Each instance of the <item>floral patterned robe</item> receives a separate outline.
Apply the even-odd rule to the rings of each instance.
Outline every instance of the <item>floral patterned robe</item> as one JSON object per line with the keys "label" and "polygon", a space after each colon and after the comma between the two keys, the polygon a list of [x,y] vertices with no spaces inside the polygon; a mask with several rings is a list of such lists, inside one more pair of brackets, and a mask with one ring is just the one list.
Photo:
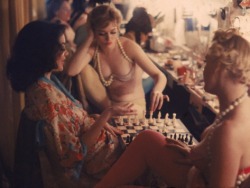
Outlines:
{"label": "floral patterned robe", "polygon": [[89,149],[82,141],[82,138],[89,130],[94,122],[94,119],[89,116],[86,111],[84,111],[80,103],[71,96],[54,75],[50,80],[44,77],[30,87],[26,92],[26,100],[25,113],[30,119],[38,121],[44,119],[52,133],[56,147],[56,151],[59,158],[59,163],[64,169],[66,175],[71,178],[80,179],[83,173],[87,174],[98,180],[100,178],[104,175],[111,166],[119,157],[123,151],[124,146],[117,137],[115,137],[104,129],[100,133],[95,145]]}

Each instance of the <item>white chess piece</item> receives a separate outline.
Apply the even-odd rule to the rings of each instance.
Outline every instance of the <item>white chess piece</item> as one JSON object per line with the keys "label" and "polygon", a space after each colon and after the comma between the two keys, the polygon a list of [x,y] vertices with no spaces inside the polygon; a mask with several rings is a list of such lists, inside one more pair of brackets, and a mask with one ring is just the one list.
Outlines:
{"label": "white chess piece", "polygon": [[156,119],[154,117],[152,122],[154,126],[155,124],[156,126]]}
{"label": "white chess piece", "polygon": [[159,110],[158,114],[157,123],[160,123],[161,121],[161,112]]}
{"label": "white chess piece", "polygon": [[140,123],[138,118],[137,115],[135,115],[134,120],[134,124],[138,126]]}
{"label": "white chess piece", "polygon": [[140,120],[141,123],[144,124],[146,123],[146,111],[144,109],[143,114],[143,118],[141,119]]}
{"label": "white chess piece", "polygon": [[121,116],[119,116],[119,124],[122,125],[123,125],[123,117]]}
{"label": "white chess piece", "polygon": [[175,128],[176,125],[176,113],[173,113],[173,116],[172,123]]}
{"label": "white chess piece", "polygon": [[128,116],[128,125],[132,124],[131,123],[131,116]]}
{"label": "white chess piece", "polygon": [[168,127],[169,123],[169,115],[170,114],[166,113],[164,121],[165,125],[167,125]]}
{"label": "white chess piece", "polygon": [[150,111],[149,123],[153,123],[153,111]]}

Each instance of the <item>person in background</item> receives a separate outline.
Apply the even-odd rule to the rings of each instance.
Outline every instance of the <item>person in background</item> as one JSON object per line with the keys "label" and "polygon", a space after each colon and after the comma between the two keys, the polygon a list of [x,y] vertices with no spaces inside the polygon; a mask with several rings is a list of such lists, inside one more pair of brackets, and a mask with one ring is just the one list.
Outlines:
{"label": "person in background", "polygon": [[110,3],[110,0],[91,0],[87,1],[83,0],[76,0],[72,2],[73,11],[71,16],[71,20],[70,22],[75,31],[76,34],[74,42],[75,42],[78,47],[87,37],[87,19],[88,15],[92,10],[95,7],[99,4]]}
{"label": "person in background", "polygon": [[163,178],[169,187],[240,187],[250,175],[250,147],[249,149],[250,138],[249,134],[250,128],[250,120],[249,113],[250,99],[248,93],[248,87],[250,83],[250,44],[232,28],[226,31],[220,30],[216,31],[212,44],[205,58],[206,65],[204,71],[204,87],[205,91],[218,96],[220,111],[213,124],[206,128],[202,135],[202,139],[200,143],[190,147],[179,141],[166,138],[159,133],[152,131],[145,131],[137,136],[124,153],[107,174],[95,188],[104,187],[109,188],[128,184],[134,180],[147,169],[151,169]]}
{"label": "person in background", "polygon": [[[75,36],[75,32],[71,26],[69,22],[71,17],[71,11],[72,13],[70,1],[66,0],[49,0],[46,4],[47,18],[44,20],[54,23],[58,24],[62,24],[66,26],[65,34],[66,40],[66,48],[68,52],[68,54],[66,58],[66,65],[71,59],[71,58],[75,52],[77,47],[75,43],[74,42]],[[67,75],[64,70],[61,72],[57,72],[57,77],[64,85],[75,97],[81,94],[75,89],[76,81],[77,76],[73,78]],[[80,99],[80,96],[76,98]]]}
{"label": "person in background", "polygon": [[74,52],[76,51],[76,45],[74,42],[75,36],[75,32],[73,28],[71,26],[69,22],[71,18],[72,9],[71,6],[70,2],[67,0],[51,0],[46,3],[47,12],[47,16],[46,20],[51,21],[49,22],[64,24],[66,27],[65,36],[66,34],[66,39],[69,45],[70,49]]}
{"label": "person in background", "polygon": [[[146,44],[150,34],[151,34],[153,26],[154,25],[150,15],[149,15],[144,7],[137,7],[133,10],[133,14],[131,18],[125,26],[125,33],[123,36],[130,39],[134,41],[138,44],[143,48],[145,48]],[[154,84],[154,82],[152,78],[150,77],[146,77],[148,78],[143,78],[143,86],[145,94],[147,94],[153,88]]]}
{"label": "person in background", "polygon": [[162,107],[164,96],[162,93],[166,85],[166,77],[151,61],[140,46],[133,41],[123,37],[120,37],[119,33],[119,29],[122,17],[119,11],[113,5],[99,5],[92,10],[88,16],[89,32],[87,40],[79,47],[79,49],[74,56],[67,70],[69,75],[73,76],[80,73],[84,68],[87,65],[93,60],[94,67],[97,71],[101,82],[105,88],[108,96],[112,104],[121,104],[131,102],[135,104],[139,118],[141,118],[145,115],[146,109],[146,105],[145,96],[142,84],[142,76],[143,70],[154,79],[154,88],[152,89],[151,96],[150,110],[153,111]]}
{"label": "person in background", "polygon": [[149,15],[144,7],[136,7],[133,11],[132,17],[131,18],[125,26],[125,33],[126,34],[122,35],[133,40],[137,43],[143,47],[145,47],[146,42],[148,39],[148,38],[152,31],[152,26],[153,24],[151,18],[150,20],[150,15]]}
{"label": "person in background", "polygon": [[[52,152],[56,159],[51,162],[52,165],[59,164],[60,169],[52,167],[53,170],[63,174],[63,178],[74,181],[76,185],[90,187],[99,180],[119,157],[124,150],[124,146],[118,135],[122,133],[107,122],[114,115],[136,115],[136,111],[132,103],[125,103],[122,105],[113,105],[108,107],[99,115],[90,115],[83,109],[81,104],[73,97],[59,81],[54,74],[63,70],[66,57],[68,53],[66,49],[65,25],[51,23],[43,21],[33,21],[24,26],[18,34],[8,61],[6,69],[7,75],[13,89],[18,92],[25,92],[25,106],[23,111],[28,118],[33,121],[41,121],[49,131],[52,136],[52,143],[55,148]],[[84,175],[88,175],[94,180],[92,183],[83,179]],[[65,184],[58,187],[67,187]]]}

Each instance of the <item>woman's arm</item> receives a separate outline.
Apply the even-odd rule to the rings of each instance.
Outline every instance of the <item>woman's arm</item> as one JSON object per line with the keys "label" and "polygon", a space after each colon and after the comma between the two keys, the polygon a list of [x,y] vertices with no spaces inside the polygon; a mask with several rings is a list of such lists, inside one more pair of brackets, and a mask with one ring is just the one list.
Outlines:
{"label": "woman's arm", "polygon": [[68,75],[70,76],[74,76],[80,73],[83,68],[90,62],[92,58],[94,53],[94,49],[91,48],[91,45],[93,41],[93,35],[92,31],[88,33],[88,36],[84,42],[79,46],[74,54],[71,59],[71,60],[65,68]]}
{"label": "woman's arm", "polygon": [[87,132],[85,132],[82,138],[82,139],[85,145],[86,144],[88,148],[94,145],[100,135],[100,133],[105,126],[106,128],[106,125],[108,121],[112,116],[125,115],[134,115],[136,114],[136,110],[133,108],[133,104],[131,103],[127,103],[129,104],[119,105],[114,105],[108,108],[101,113],[99,117],[95,119],[95,121],[91,127]]}
{"label": "woman's arm", "polygon": [[155,111],[158,107],[159,110],[162,106],[163,102],[163,97],[162,92],[165,88],[166,87],[167,79],[166,77],[159,69],[149,58],[147,55],[139,45],[133,41],[132,41],[128,39],[124,39],[123,47],[129,57],[141,67],[143,71],[144,71],[154,79],[154,86],[152,91],[151,100],[151,110]]}

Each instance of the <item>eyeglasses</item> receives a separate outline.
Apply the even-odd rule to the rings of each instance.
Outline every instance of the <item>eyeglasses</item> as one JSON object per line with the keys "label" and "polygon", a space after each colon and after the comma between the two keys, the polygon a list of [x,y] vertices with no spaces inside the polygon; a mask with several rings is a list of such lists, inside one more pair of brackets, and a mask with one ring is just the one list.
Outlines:
{"label": "eyeglasses", "polygon": [[61,43],[59,43],[59,49],[60,51],[64,51],[68,49],[66,47],[67,43],[65,42]]}

